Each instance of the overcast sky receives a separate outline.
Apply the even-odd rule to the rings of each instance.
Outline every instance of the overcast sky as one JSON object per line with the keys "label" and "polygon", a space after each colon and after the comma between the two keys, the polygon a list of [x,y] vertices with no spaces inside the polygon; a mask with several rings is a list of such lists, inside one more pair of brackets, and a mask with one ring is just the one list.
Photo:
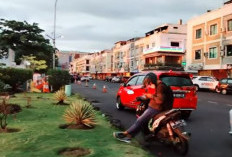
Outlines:
{"label": "overcast sky", "polygon": [[[183,23],[186,23],[189,19],[202,14],[209,10],[220,8],[226,0],[57,0],[56,23],[56,36],[57,34],[56,45],[59,50],[71,50],[87,52],[93,52],[112,48],[115,42],[122,40],[127,40],[134,37],[142,37],[147,32],[164,23],[177,23],[179,19],[183,19]],[[11,20],[24,21],[24,20],[32,24],[33,22],[38,23],[41,29],[45,30],[45,34],[52,36],[54,23],[54,14],[55,0],[0,0],[0,18]]]}

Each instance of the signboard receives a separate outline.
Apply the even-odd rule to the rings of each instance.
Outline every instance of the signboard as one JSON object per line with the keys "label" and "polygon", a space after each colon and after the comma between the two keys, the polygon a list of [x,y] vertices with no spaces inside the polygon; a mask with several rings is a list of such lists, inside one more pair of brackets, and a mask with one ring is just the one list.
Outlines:
{"label": "signboard", "polygon": [[180,64],[182,64],[182,66],[186,66],[186,62],[184,61]]}
{"label": "signboard", "polygon": [[184,53],[184,49],[179,47],[174,47],[163,46],[159,47],[155,47],[148,49],[146,49],[142,52],[145,54],[153,53],[158,51],[165,52],[173,52]]}

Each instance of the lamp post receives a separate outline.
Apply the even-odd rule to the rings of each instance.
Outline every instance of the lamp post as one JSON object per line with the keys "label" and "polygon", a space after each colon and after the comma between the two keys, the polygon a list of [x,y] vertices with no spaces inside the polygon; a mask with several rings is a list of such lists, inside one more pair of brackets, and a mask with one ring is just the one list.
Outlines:
{"label": "lamp post", "polygon": [[54,13],[54,34],[52,35],[54,35],[52,40],[53,40],[54,51],[53,56],[53,69],[55,69],[55,60],[56,46],[56,41],[55,43],[56,37],[56,11],[57,1],[59,0],[55,0]]}

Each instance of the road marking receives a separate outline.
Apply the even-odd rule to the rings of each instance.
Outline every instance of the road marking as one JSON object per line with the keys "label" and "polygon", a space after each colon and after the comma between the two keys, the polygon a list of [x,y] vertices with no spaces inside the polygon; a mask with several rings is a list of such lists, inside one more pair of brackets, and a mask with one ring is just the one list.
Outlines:
{"label": "road marking", "polygon": [[210,101],[207,102],[209,103],[218,104],[218,102]]}
{"label": "road marking", "polygon": [[232,104],[226,104],[227,106],[232,107]]}

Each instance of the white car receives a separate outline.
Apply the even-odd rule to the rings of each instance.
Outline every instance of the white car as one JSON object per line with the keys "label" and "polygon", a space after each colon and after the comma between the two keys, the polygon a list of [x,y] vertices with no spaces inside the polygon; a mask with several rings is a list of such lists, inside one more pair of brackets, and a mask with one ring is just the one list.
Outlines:
{"label": "white car", "polygon": [[90,80],[88,76],[82,76],[80,80],[83,81],[89,81]]}
{"label": "white car", "polygon": [[111,81],[111,82],[115,82],[119,83],[121,79],[119,78],[121,77],[115,76],[114,76]]}
{"label": "white car", "polygon": [[218,84],[218,80],[214,77],[210,76],[194,76],[192,80],[192,81],[196,88],[196,90],[203,89],[207,89],[215,91]]}

